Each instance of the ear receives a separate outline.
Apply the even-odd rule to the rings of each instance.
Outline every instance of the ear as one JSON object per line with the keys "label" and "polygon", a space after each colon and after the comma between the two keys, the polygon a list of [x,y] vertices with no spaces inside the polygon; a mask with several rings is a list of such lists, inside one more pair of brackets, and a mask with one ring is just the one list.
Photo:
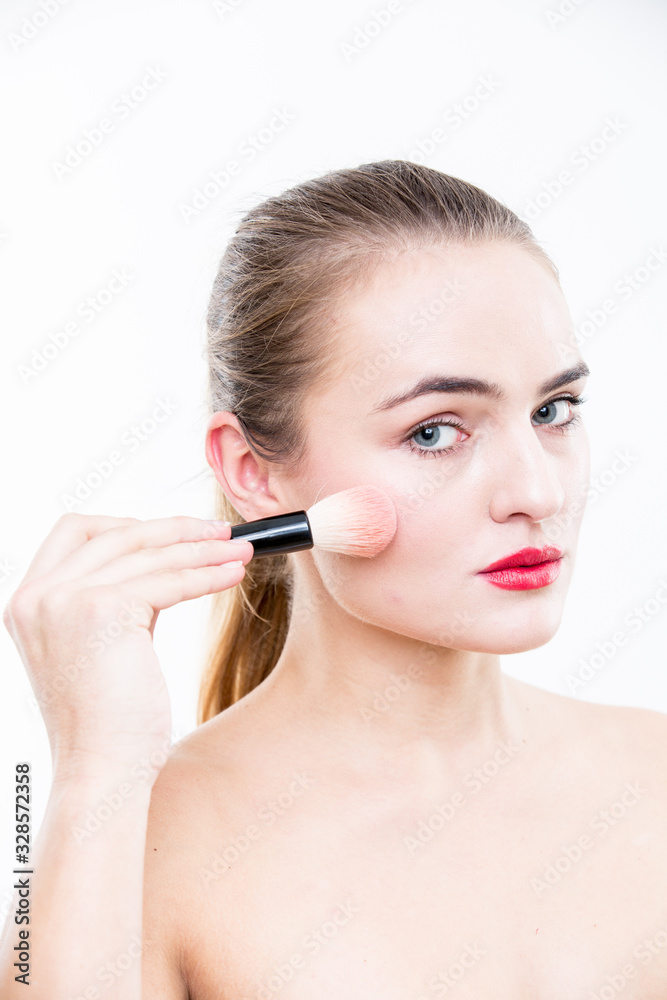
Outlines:
{"label": "ear", "polygon": [[281,498],[272,492],[275,466],[263,459],[254,452],[247,442],[237,417],[229,411],[218,411],[210,419],[207,430],[205,450],[207,460],[225,494],[241,516],[248,521],[284,512],[285,508]]}

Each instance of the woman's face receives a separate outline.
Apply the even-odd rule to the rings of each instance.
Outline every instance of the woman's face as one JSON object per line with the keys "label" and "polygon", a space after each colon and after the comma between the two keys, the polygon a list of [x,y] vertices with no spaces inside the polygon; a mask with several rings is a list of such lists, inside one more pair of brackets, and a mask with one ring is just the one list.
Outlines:
{"label": "woman's face", "polygon": [[[392,543],[375,558],[348,557],[315,548],[292,557],[312,574],[314,567],[329,595],[342,609],[365,622],[433,644],[483,652],[509,653],[534,648],[549,640],[558,627],[572,570],[589,477],[589,445],[577,409],[566,401],[582,392],[586,380],[573,372],[552,390],[544,386],[584,362],[570,342],[571,318],[555,278],[525,251],[508,244],[416,250],[379,267],[367,284],[338,303],[331,317],[341,364],[335,383],[306,400],[307,450],[303,467],[288,488],[298,506],[308,507],[324,496],[358,485],[374,484],[388,492],[397,507],[398,527]],[[528,589],[502,589],[479,573],[490,565],[526,547],[541,549],[549,544],[562,550],[559,573],[553,582]],[[437,383],[453,379],[476,381],[463,392]]]}

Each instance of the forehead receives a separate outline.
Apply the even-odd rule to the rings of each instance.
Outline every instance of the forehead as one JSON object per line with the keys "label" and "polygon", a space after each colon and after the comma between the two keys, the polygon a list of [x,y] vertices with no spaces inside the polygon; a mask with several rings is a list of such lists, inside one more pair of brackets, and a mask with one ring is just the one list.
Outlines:
{"label": "forehead", "polygon": [[486,244],[474,247],[443,247],[407,252],[377,267],[371,277],[335,306],[336,326],[343,352],[352,364],[363,362],[392,340],[401,347],[400,354],[406,364],[411,360],[423,365],[431,352],[443,358],[477,359],[505,357],[527,349],[549,353],[550,345],[567,341],[572,320],[557,282],[544,265],[520,248],[501,244]]}
{"label": "forehead", "polygon": [[558,284],[547,268],[523,249],[498,243],[471,247],[442,247],[406,252],[378,266],[370,277],[334,305],[332,317],[342,380],[339,390],[353,382],[366,384],[368,405],[405,381],[423,376],[428,369],[498,381],[520,379],[522,366],[530,378],[538,368],[537,382],[581,358],[577,350],[567,344],[572,330],[570,315]]}

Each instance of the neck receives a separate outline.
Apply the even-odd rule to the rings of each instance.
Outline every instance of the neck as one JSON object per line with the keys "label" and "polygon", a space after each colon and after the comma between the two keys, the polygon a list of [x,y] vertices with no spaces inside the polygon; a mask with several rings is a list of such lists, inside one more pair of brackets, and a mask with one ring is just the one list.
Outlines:
{"label": "neck", "polygon": [[278,663],[261,687],[280,701],[280,716],[298,733],[307,729],[336,747],[337,757],[347,755],[352,766],[365,771],[398,772],[423,785],[441,780],[442,771],[523,737],[526,715],[514,682],[502,673],[498,654],[454,649],[392,632],[352,617],[331,600],[303,605],[296,588],[290,629]]}

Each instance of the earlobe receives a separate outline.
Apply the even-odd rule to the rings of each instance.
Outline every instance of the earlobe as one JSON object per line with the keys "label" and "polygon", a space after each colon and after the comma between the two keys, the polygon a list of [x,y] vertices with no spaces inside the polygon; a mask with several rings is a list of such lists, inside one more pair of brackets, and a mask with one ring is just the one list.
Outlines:
{"label": "earlobe", "polygon": [[228,411],[218,411],[211,417],[207,430],[205,448],[206,458],[220,486],[234,507],[247,522],[279,511],[281,504],[270,492],[266,465],[255,453],[246,440],[236,415]]}

